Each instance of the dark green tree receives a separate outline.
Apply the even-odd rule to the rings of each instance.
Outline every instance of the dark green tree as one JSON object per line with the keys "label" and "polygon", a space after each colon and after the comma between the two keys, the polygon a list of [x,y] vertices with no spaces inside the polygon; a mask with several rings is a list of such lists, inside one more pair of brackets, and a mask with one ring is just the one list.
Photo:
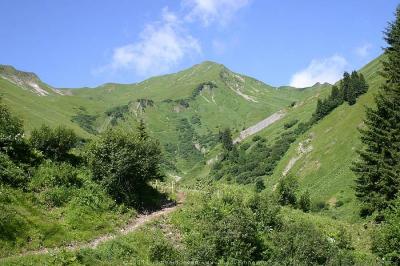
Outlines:
{"label": "dark green tree", "polygon": [[400,189],[400,7],[398,7],[396,13],[396,18],[394,22],[390,23],[385,33],[385,39],[389,46],[385,50],[385,59],[383,63],[383,75],[385,82],[379,93],[375,98],[376,108],[367,108],[366,113],[365,128],[361,130],[361,139],[364,145],[363,149],[359,151],[359,160],[354,164],[353,171],[357,174],[356,185],[356,195],[364,205],[364,213],[368,214],[376,210],[381,210],[386,208],[396,197]]}
{"label": "dark green tree", "polygon": [[310,194],[308,190],[306,190],[300,197],[300,198],[298,202],[298,207],[305,212],[306,212],[310,211],[311,207],[311,201]]}
{"label": "dark green tree", "polygon": [[143,189],[147,187],[147,181],[163,178],[159,171],[161,160],[161,152],[159,143],[149,138],[145,140],[139,138],[139,137],[119,129],[109,129],[88,145],[87,157],[88,165],[92,172],[94,179],[104,186],[109,194],[118,202],[122,202],[129,205],[137,205],[138,196]]}
{"label": "dark green tree", "polygon": [[24,133],[22,121],[18,118],[12,115],[7,106],[6,106],[0,102],[0,151],[8,155],[11,159],[18,160],[25,156],[28,148],[26,145],[23,137]]}
{"label": "dark green tree", "polygon": [[146,126],[143,119],[140,119],[139,124],[137,129],[138,129],[139,138],[143,140],[145,140],[149,137],[148,136],[146,129]]}
{"label": "dark green tree", "polygon": [[361,94],[363,94],[367,92],[369,87],[369,86],[364,77],[363,74],[360,74],[359,77],[359,83],[361,87],[360,90]]}
{"label": "dark green tree", "polygon": [[233,144],[231,131],[228,127],[221,132],[219,134],[219,139],[222,144],[224,149],[228,151],[230,151],[232,150],[234,146]]}
{"label": "dark green tree", "polygon": [[340,83],[340,85],[343,96],[344,101],[349,101],[349,97],[351,88],[350,76],[348,72],[344,72],[343,77],[343,78]]}
{"label": "dark green tree", "polygon": [[298,182],[294,177],[290,175],[286,177],[282,177],[282,178],[278,184],[277,188],[278,198],[278,202],[282,205],[291,205],[295,206],[297,201],[296,192],[298,188]]}

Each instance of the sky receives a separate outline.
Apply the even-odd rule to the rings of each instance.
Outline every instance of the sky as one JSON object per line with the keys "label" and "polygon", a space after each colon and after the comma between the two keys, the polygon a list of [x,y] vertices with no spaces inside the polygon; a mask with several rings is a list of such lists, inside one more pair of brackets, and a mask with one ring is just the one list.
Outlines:
{"label": "sky", "polygon": [[358,69],[382,53],[382,49],[385,45],[382,33],[388,22],[394,19],[394,12],[398,2],[393,0],[232,0],[150,0],[143,1],[123,0],[56,0],[1,0],[0,5],[0,64],[9,64],[21,70],[34,72],[45,82],[57,88],[92,87],[108,82],[129,83],[139,82],[152,76],[176,72],[206,60],[214,61],[225,65],[233,71],[253,77],[273,86],[290,85],[297,87],[310,86],[317,82],[336,82],[344,72]]}

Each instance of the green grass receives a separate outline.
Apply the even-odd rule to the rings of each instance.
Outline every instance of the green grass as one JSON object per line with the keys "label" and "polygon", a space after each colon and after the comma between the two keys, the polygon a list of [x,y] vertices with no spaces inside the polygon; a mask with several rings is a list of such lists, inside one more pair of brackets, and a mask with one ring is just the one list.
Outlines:
{"label": "green grass", "polygon": [[54,247],[65,246],[73,242],[84,242],[106,233],[113,232],[119,227],[127,222],[131,218],[135,216],[135,211],[129,211],[121,214],[117,209],[113,210],[109,210],[93,211],[87,208],[73,206],[69,203],[61,207],[47,207],[37,202],[38,200],[33,193],[22,192],[20,189],[3,188],[0,192],[0,194],[7,193],[10,199],[6,206],[12,211],[13,217],[11,225],[15,226],[15,234],[6,238],[0,237],[0,257],[6,257],[21,253],[25,251]]}
{"label": "green grass", "polygon": [[354,188],[355,175],[351,170],[352,162],[358,157],[356,152],[361,146],[359,135],[358,128],[362,126],[365,113],[365,106],[373,106],[373,95],[377,92],[379,87],[382,82],[382,78],[377,73],[380,68],[379,58],[366,66],[361,71],[365,76],[370,86],[368,93],[360,97],[354,106],[350,106],[346,103],[340,106],[302,135],[298,139],[291,147],[280,162],[272,176],[266,178],[267,186],[270,190],[277,183],[290,160],[298,155],[297,150],[299,143],[309,139],[312,147],[312,151],[303,155],[294,165],[291,169],[289,173],[298,178],[301,191],[309,190],[313,201],[324,201],[332,205],[337,201],[341,201],[345,204],[338,208],[333,207],[325,213],[330,216],[350,221],[358,221],[358,203],[355,197]]}
{"label": "green grass", "polygon": [[66,250],[62,250],[58,252],[52,252],[48,254],[31,255],[20,257],[14,257],[0,260],[0,265],[127,265],[154,265],[154,249],[162,244],[162,246],[169,246],[173,247],[179,244],[179,239],[175,238],[170,234],[173,229],[165,218],[150,223],[137,230],[127,235],[118,237],[100,245],[94,249],[87,248],[72,252]]}

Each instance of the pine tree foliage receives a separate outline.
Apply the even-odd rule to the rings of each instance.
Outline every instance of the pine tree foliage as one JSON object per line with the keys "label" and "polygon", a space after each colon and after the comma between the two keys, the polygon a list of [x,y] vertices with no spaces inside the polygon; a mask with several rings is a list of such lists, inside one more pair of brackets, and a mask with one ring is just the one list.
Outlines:
{"label": "pine tree foliage", "polygon": [[318,99],[316,110],[313,116],[313,123],[323,118],[337,107],[341,105],[345,100],[350,105],[354,105],[358,97],[363,94],[367,92],[368,88],[368,84],[362,74],[360,74],[356,71],[352,71],[351,76],[348,72],[344,72],[343,77],[340,83],[339,89],[336,85],[332,86],[331,95],[327,98],[323,100]]}
{"label": "pine tree foliage", "polygon": [[400,6],[396,13],[396,20],[390,24],[385,33],[385,39],[389,46],[385,50],[386,59],[383,63],[384,68],[383,75],[386,81],[379,93],[375,98],[376,108],[368,108],[366,111],[365,128],[361,130],[361,139],[364,145],[363,149],[359,151],[359,159],[355,164],[353,170],[357,174],[356,185],[356,195],[364,205],[364,211],[367,210],[367,214],[384,209],[398,196],[400,188]]}
{"label": "pine tree foliage", "polygon": [[147,130],[146,132],[146,127],[145,123],[143,119],[142,118],[139,122],[138,129],[137,127],[138,131],[139,137],[141,140],[146,140],[148,137]]}

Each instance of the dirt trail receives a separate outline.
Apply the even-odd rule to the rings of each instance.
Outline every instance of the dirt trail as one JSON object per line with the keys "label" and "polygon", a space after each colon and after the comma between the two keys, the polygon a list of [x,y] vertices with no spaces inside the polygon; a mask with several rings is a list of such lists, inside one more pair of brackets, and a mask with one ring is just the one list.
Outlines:
{"label": "dirt trail", "polygon": [[116,232],[112,234],[110,233],[97,237],[88,242],[84,243],[73,243],[63,247],[49,248],[44,248],[37,250],[27,251],[23,253],[14,255],[7,257],[0,258],[0,262],[5,259],[12,258],[21,257],[31,255],[54,253],[60,252],[61,250],[74,251],[86,248],[94,249],[101,244],[107,242],[116,238],[120,236],[126,235],[138,229],[147,223],[156,219],[160,217],[168,214],[174,211],[184,202],[185,198],[184,193],[180,192],[178,194],[178,200],[177,204],[168,204],[160,210],[147,214],[141,214],[133,219],[127,224]]}
{"label": "dirt trail", "polygon": [[246,138],[264,129],[282,118],[287,114],[284,110],[280,110],[254,125],[242,131],[241,131],[240,135],[232,142],[235,144],[240,142]]}

